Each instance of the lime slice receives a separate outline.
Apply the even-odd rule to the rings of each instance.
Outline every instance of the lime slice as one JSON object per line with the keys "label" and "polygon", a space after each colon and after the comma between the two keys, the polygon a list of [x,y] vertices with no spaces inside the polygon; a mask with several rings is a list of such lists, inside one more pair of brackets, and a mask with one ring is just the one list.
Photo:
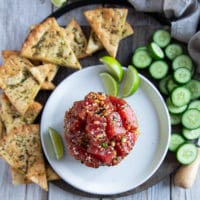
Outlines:
{"label": "lime slice", "polygon": [[51,0],[51,1],[54,6],[59,7],[64,6],[62,5],[68,1],[66,0]]}
{"label": "lime slice", "polygon": [[123,87],[122,85],[122,97],[127,97],[131,95],[138,89],[140,82],[140,78],[138,72],[133,66],[129,65],[127,70],[125,71],[125,75],[122,83]]}
{"label": "lime slice", "polygon": [[64,154],[64,148],[61,137],[60,136],[57,132],[57,131],[52,128],[50,128],[48,129],[51,140],[53,147],[56,157],[57,160],[60,160]]}
{"label": "lime slice", "polygon": [[109,73],[103,72],[99,74],[101,75],[100,76],[103,82],[104,87],[106,92],[106,94],[113,96],[118,96],[118,83]]}
{"label": "lime slice", "polygon": [[109,56],[105,56],[101,58],[100,59],[100,60],[105,66],[109,72],[117,81],[121,81],[123,77],[123,73],[124,73],[123,69],[121,65],[114,57]]}

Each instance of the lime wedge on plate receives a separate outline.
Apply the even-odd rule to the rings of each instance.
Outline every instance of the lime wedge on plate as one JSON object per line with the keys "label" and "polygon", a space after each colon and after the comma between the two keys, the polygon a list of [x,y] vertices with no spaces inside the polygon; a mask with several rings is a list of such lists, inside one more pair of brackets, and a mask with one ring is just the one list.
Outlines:
{"label": "lime wedge on plate", "polygon": [[121,65],[114,57],[109,56],[105,56],[101,58],[100,59],[100,60],[105,66],[109,72],[117,81],[121,81],[123,77],[123,73],[124,73],[123,69]]}
{"label": "lime wedge on plate", "polygon": [[66,0],[51,0],[51,1],[54,6],[59,7],[64,6],[62,5],[68,1]]}
{"label": "lime wedge on plate", "polygon": [[57,131],[52,128],[50,128],[48,129],[51,140],[53,147],[56,157],[57,160],[59,160],[63,157],[64,153],[64,148],[61,137],[58,133]]}
{"label": "lime wedge on plate", "polygon": [[102,80],[106,93],[107,94],[113,96],[118,96],[118,83],[109,73],[103,72],[99,74],[101,75],[100,76]]}
{"label": "lime wedge on plate", "polygon": [[138,72],[133,66],[129,65],[127,71],[126,69],[125,74],[122,84],[122,97],[127,97],[131,95],[138,89],[140,82],[140,78]]}

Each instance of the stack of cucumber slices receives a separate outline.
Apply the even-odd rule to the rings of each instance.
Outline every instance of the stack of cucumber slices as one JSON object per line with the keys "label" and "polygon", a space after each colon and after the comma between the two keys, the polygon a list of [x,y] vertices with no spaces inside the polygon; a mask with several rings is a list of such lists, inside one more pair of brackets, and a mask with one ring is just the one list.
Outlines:
{"label": "stack of cucumber slices", "polygon": [[140,47],[135,50],[132,57],[132,64],[139,69],[148,69],[149,74],[155,81],[160,91],[166,99],[166,103],[169,111],[172,125],[179,127],[180,133],[172,133],[169,150],[176,153],[177,160],[182,164],[190,164],[197,158],[197,149],[193,142],[200,137],[200,80],[195,79],[195,69],[194,64],[191,58],[184,49],[182,45],[176,41],[172,41],[170,34],[167,30],[160,29],[155,32],[149,45]]}

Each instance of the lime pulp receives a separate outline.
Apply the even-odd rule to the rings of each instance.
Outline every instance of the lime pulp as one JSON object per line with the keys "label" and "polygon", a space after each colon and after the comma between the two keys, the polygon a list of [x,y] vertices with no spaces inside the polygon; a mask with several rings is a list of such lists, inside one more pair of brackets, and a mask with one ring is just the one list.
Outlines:
{"label": "lime pulp", "polygon": [[113,77],[113,76],[106,72],[102,72],[101,74],[100,72],[100,76],[102,80],[105,90],[107,95],[116,96],[118,96],[118,83]]}
{"label": "lime pulp", "polygon": [[53,147],[56,157],[57,160],[59,160],[63,157],[64,153],[64,148],[61,137],[60,136],[57,131],[50,127],[48,128],[50,129],[48,129],[50,137]]}

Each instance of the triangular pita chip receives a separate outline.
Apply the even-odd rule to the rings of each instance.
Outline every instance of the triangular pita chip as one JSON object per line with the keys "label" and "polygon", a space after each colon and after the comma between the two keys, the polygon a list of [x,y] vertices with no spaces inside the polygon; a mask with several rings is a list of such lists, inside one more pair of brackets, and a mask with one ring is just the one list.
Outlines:
{"label": "triangular pita chip", "polygon": [[49,71],[49,64],[43,64],[45,65],[41,65],[34,67],[30,68],[29,70],[30,72],[37,81],[41,84],[44,82],[48,75]]}
{"label": "triangular pita chip", "polygon": [[122,36],[122,31],[123,31],[127,15],[128,10],[124,8],[103,8],[101,9],[89,10],[84,12],[84,14],[87,20],[103,45],[108,52],[110,56],[115,57],[117,53],[119,42]]}
{"label": "triangular pita chip", "polygon": [[90,55],[94,53],[99,50],[103,49],[104,47],[103,45],[98,38],[96,34],[93,30],[94,29],[91,29],[89,38],[87,47],[86,52],[86,53]]}
{"label": "triangular pita chip", "polygon": [[[103,49],[104,47],[103,45],[98,38],[95,32],[91,29],[89,38],[87,47],[86,52],[86,53],[91,55],[92,54],[99,50]],[[134,32],[132,27],[131,26],[128,22],[126,22],[124,28],[122,32],[122,38],[120,39],[123,39],[133,34]]]}
{"label": "triangular pita chip", "polygon": [[41,90],[54,90],[56,86],[51,82],[46,81],[44,82],[43,82],[41,86]]}
{"label": "triangular pita chip", "polygon": [[2,113],[2,117],[6,128],[6,131],[9,132],[13,129],[25,124],[29,124],[33,123],[36,118],[41,110],[42,109],[42,105],[41,104],[37,102],[33,102],[28,108],[25,114],[23,115],[20,114],[10,102],[4,93],[1,96]]}
{"label": "triangular pita chip", "polygon": [[66,36],[65,30],[63,28],[59,27],[55,19],[56,18],[49,18],[34,28],[33,28],[26,39],[22,47],[21,51],[21,55],[30,59],[35,60],[39,60],[44,61],[63,66],[71,67],[73,68],[80,69],[80,64],[72,50]]}
{"label": "triangular pita chip", "polygon": [[[32,183],[32,181],[31,181],[23,174],[21,174],[16,170],[12,168],[11,174],[12,176],[12,182],[14,185],[27,184]],[[60,180],[60,178],[52,168],[47,164],[46,165],[46,173],[47,181],[51,181]]]}
{"label": "triangular pita chip", "polygon": [[59,180],[60,178],[56,172],[52,169],[50,165],[47,164],[46,167],[47,180],[50,181]]}
{"label": "triangular pita chip", "polygon": [[33,124],[31,125],[24,125],[19,127],[11,132],[0,141],[0,155],[11,167],[15,169],[19,172],[25,175],[28,179],[42,187],[44,190],[48,190],[45,165],[41,147],[39,129],[39,125]]}
{"label": "triangular pita chip", "polygon": [[47,63],[43,62],[43,64],[48,64],[49,70],[46,80],[46,81],[50,81],[49,82],[53,80],[57,73],[59,69],[59,66],[54,64]]}
{"label": "triangular pita chip", "polygon": [[80,26],[76,20],[74,19],[72,19],[67,26],[65,30],[66,30],[67,37],[69,38],[70,44],[71,47],[73,51],[77,57],[78,58],[83,58],[89,55],[86,54],[87,40]]}
{"label": "triangular pita chip", "polygon": [[6,95],[12,104],[17,110],[21,115],[24,115],[28,108],[31,104],[38,93],[40,89],[40,86],[34,78],[30,77],[18,84],[13,86],[7,87],[4,91]]}
{"label": "triangular pita chip", "polygon": [[0,86],[3,90],[4,89],[8,86],[9,86],[15,85],[20,83],[28,76],[28,72],[27,74],[29,68],[33,67],[33,66],[29,60],[25,58],[23,58],[17,55],[10,55],[5,61],[5,62],[0,68]]}
{"label": "triangular pita chip", "polygon": [[124,26],[124,28],[122,32],[122,35],[121,39],[123,39],[133,34],[134,32],[134,31],[131,25],[127,22],[126,22]]}

